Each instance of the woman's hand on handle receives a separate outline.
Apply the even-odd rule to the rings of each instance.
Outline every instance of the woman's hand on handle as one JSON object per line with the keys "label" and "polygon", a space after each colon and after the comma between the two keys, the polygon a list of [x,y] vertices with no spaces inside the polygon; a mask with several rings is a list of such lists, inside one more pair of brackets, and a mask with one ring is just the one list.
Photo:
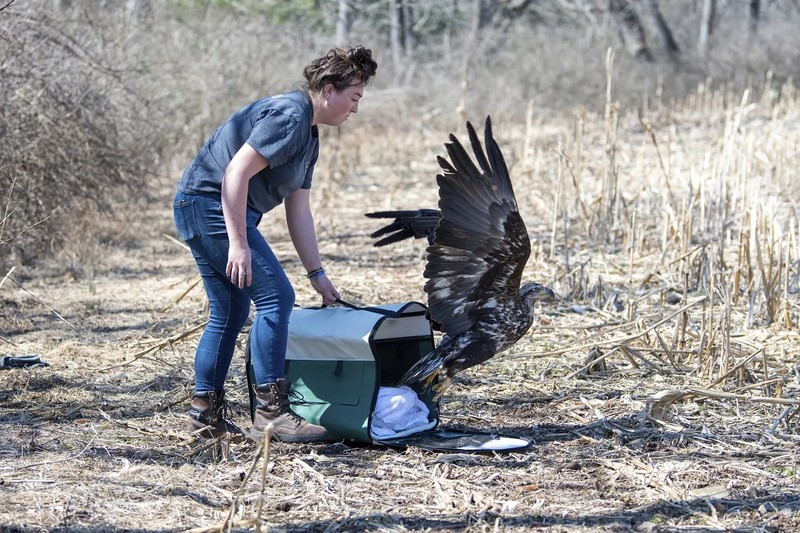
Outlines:
{"label": "woman's hand on handle", "polygon": [[322,296],[322,302],[323,306],[334,305],[339,298],[340,300],[340,295],[333,284],[325,274],[310,279],[312,286],[318,294]]}

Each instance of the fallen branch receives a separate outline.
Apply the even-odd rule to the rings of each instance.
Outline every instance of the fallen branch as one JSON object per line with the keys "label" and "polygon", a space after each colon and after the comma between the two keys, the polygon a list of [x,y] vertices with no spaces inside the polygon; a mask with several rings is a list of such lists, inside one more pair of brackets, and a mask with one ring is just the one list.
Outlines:
{"label": "fallen branch", "polygon": [[[770,434],[774,434],[781,421],[787,417],[791,410],[791,406],[786,406],[770,428],[768,432]],[[787,421],[788,423],[788,418]]]}
{"label": "fallen branch", "polygon": [[[12,277],[10,275],[14,268],[13,266],[10,272],[3,278],[3,282],[7,279],[16,285],[20,289],[38,302],[51,312],[58,318],[73,329],[74,331],[79,332],[80,328],[74,325],[65,318],[58,312],[23,286]],[[2,286],[1,281],[0,286]]]}
{"label": "fallen branch", "polygon": [[[114,419],[98,407],[97,410],[102,417],[108,421],[127,429],[130,429],[138,432],[144,435],[153,436],[162,436],[166,433],[162,430],[153,430],[122,420]],[[165,434],[182,441],[190,440],[189,437],[181,433],[170,430]]]}
{"label": "fallen branch", "polygon": [[7,279],[9,279],[10,275],[12,274],[16,267],[17,266],[14,266],[6,273],[2,280],[0,280],[0,288],[2,288],[2,286]]}
{"label": "fallen branch", "polygon": [[259,460],[263,456],[263,463],[260,492],[257,507],[257,514],[255,519],[250,519],[250,523],[256,525],[256,531],[260,531],[260,524],[266,477],[266,472],[268,467],[271,439],[271,432],[266,428],[263,435],[263,444],[260,444],[254,456],[250,467],[239,488],[235,494],[232,500],[228,515],[221,525],[219,531],[226,529],[230,531],[232,526],[236,525],[233,519],[236,513],[237,504],[250,478],[255,471]]}
{"label": "fallen branch", "polygon": [[721,399],[733,399],[780,405],[796,405],[800,406],[800,399],[780,398],[757,396],[748,396],[748,395],[702,389],[689,388],[685,391],[690,394]]}
{"label": "fallen branch", "polygon": [[13,471],[27,469],[42,466],[49,466],[69,461],[76,459],[85,453],[98,437],[97,433],[95,433],[86,445],[77,453],[69,456],[63,459],[40,462],[18,467],[13,466],[9,467],[0,467],[0,471]]}
{"label": "fallen branch", "polygon": [[6,338],[1,335],[0,336],[0,340],[13,346],[18,346],[18,345],[9,339]]}
{"label": "fallen branch", "polygon": [[230,522],[228,522],[211,526],[199,527],[185,530],[181,533],[220,533],[226,530],[226,526],[238,528],[249,528],[255,526],[256,524],[254,519],[241,519]]}
{"label": "fallen branch", "polygon": [[19,237],[28,231],[42,224],[51,218],[57,213],[53,212],[53,213],[26,227],[10,237],[10,238],[4,240],[0,240],[0,246],[5,245]]}
{"label": "fallen branch", "polygon": [[179,245],[188,251],[191,251],[190,247],[186,244],[170,235],[166,234],[163,234],[163,236],[175,243]]}
{"label": "fallen branch", "polygon": [[110,370],[125,366],[141,358],[150,353],[161,350],[161,349],[187,337],[193,333],[205,327],[208,321],[204,321],[183,332],[178,333],[163,340],[152,346],[134,354],[130,360],[111,366],[98,369],[91,369],[94,371],[101,372]]}
{"label": "fallen branch", "polygon": [[602,341],[597,341],[577,346],[573,346],[556,350],[526,354],[529,357],[547,357],[555,355],[559,355],[570,352],[577,352],[593,348],[598,346],[619,345],[626,343],[639,338],[645,335],[656,328],[671,320],[675,317],[685,312],[689,309],[705,301],[707,297],[703,296],[684,306],[663,319],[648,327],[639,333]]}
{"label": "fallen branch", "polygon": [[161,312],[165,312],[181,301],[184,297],[202,281],[202,278],[198,275],[197,277],[187,289],[163,308],[162,307]]}
{"label": "fallen branch", "polygon": [[751,396],[726,392],[695,388],[688,388],[686,389],[671,389],[658,392],[652,395],[647,399],[644,415],[657,421],[661,421],[669,418],[668,413],[669,408],[676,402],[691,397],[726,399],[781,405],[794,406],[800,406],[800,400],[796,400],[787,398],[779,398],[756,396]]}

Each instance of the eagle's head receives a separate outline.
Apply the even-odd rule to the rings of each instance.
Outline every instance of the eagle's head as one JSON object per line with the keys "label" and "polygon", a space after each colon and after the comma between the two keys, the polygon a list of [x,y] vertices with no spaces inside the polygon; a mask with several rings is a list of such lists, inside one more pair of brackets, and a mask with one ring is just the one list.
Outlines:
{"label": "eagle's head", "polygon": [[543,285],[536,283],[526,283],[519,289],[520,299],[532,309],[535,302],[540,301],[551,301],[555,299],[555,293],[549,288]]}

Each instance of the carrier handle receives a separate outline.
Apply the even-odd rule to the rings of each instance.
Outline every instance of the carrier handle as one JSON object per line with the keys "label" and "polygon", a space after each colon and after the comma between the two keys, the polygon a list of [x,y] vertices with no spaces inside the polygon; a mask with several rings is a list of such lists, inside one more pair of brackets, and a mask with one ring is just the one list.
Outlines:
{"label": "carrier handle", "polygon": [[364,307],[358,306],[340,299],[336,299],[336,303],[344,306],[354,310],[360,310],[372,312],[386,316],[395,317],[397,316],[397,313],[389,310],[373,307]]}

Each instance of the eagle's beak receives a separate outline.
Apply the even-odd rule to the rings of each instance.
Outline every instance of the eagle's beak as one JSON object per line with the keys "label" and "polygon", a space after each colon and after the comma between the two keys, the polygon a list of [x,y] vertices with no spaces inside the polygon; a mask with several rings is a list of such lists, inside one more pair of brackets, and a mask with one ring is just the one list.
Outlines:
{"label": "eagle's beak", "polygon": [[556,297],[554,291],[547,287],[543,285],[538,284],[534,284],[534,295],[533,300],[538,301],[542,301],[549,302],[555,300]]}

